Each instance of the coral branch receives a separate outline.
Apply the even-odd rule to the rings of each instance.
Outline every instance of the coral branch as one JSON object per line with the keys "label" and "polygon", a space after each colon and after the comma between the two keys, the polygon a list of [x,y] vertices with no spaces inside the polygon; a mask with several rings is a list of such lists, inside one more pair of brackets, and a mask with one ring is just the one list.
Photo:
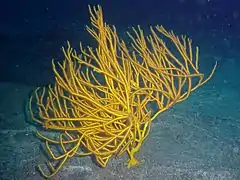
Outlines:
{"label": "coral branch", "polygon": [[[97,42],[98,46],[94,49],[90,47],[84,49],[81,44],[78,52],[71,47],[69,41],[67,49],[62,48],[65,59],[62,63],[52,61],[53,70],[55,75],[55,84],[48,87],[37,88],[30,100],[30,110],[33,120],[40,124],[45,128],[47,132],[56,132],[56,138],[51,138],[38,132],[38,134],[46,143],[46,149],[50,154],[52,159],[57,162],[57,166],[49,164],[50,174],[47,174],[40,168],[41,173],[46,177],[50,177],[56,174],[62,167],[68,158],[75,156],[94,155],[97,161],[102,167],[106,166],[110,158],[114,155],[120,155],[126,151],[129,155],[129,167],[138,164],[138,161],[134,158],[134,154],[139,150],[144,140],[150,131],[151,123],[159,114],[175,104],[188,98],[191,92],[208,81],[212,76],[216,68],[216,64],[208,78],[204,78],[204,74],[199,72],[198,59],[199,48],[197,47],[194,55],[192,48],[192,41],[184,37],[179,38],[173,32],[169,32],[161,26],[150,27],[151,34],[146,36],[140,27],[134,28],[132,32],[128,32],[129,37],[132,42],[132,47],[127,47],[126,43],[118,37],[115,27],[111,27],[103,21],[103,15],[101,7],[89,7],[90,17],[92,26],[86,28],[88,32]],[[175,51],[171,51],[166,45],[161,36],[170,41],[175,49]],[[51,144],[60,147],[61,151],[60,155],[55,155],[55,151],[51,148]],[[153,113],[149,106],[152,102],[157,105],[158,111]],[[33,103],[38,105],[33,109]],[[56,131],[61,133],[57,135]]]}

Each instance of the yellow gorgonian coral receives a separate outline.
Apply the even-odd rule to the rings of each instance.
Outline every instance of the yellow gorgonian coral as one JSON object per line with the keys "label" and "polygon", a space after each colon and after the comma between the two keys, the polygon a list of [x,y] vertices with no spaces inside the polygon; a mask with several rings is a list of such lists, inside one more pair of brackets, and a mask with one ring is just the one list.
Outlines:
{"label": "yellow gorgonian coral", "polygon": [[[81,156],[92,155],[101,166],[105,167],[112,156],[120,155],[127,151],[129,158],[128,167],[138,164],[138,161],[134,158],[134,154],[139,150],[144,140],[150,131],[151,123],[159,114],[178,102],[185,100],[190,94],[194,90],[209,80],[215,71],[216,64],[208,77],[204,79],[204,74],[199,72],[198,61],[198,47],[193,53],[192,46],[192,41],[183,36],[180,38],[173,33],[166,30],[161,26],[150,27],[151,34],[147,36],[143,34],[143,30],[139,27],[132,29],[132,33],[128,33],[131,43],[128,47],[123,40],[118,37],[115,26],[110,26],[104,22],[101,6],[89,8],[91,22],[91,26],[86,28],[88,32],[96,41],[98,46],[95,50],[91,47],[83,48],[80,43],[80,51],[73,50],[68,42],[68,49],[62,48],[65,58],[62,63],[58,62],[57,66],[52,62],[53,70],[55,74],[55,84],[44,87],[37,88],[30,100],[30,111],[33,119],[45,128],[47,132],[53,132],[56,136],[52,138],[38,131],[37,134],[46,141],[46,150],[50,153],[53,163],[49,163],[50,174],[46,174],[43,169],[39,167],[42,174],[46,177],[50,177],[56,174],[61,168],[68,158],[75,156]],[[160,36],[168,40],[171,44],[168,48]],[[152,110],[149,105],[153,103],[156,105],[157,111]],[[60,154],[56,155],[56,147],[61,149]],[[33,103],[37,103],[33,110]]]}

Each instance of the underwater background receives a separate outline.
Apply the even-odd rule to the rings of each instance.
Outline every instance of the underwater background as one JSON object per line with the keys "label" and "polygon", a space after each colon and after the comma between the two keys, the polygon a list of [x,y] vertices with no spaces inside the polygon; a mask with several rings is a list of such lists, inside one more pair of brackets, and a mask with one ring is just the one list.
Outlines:
{"label": "underwater background", "polygon": [[149,30],[150,25],[163,25],[167,30],[172,30],[178,35],[182,34],[193,39],[193,46],[200,46],[200,70],[208,75],[217,60],[218,65],[216,71],[211,80],[191,94],[189,98],[161,114],[153,122],[150,134],[137,154],[137,158],[144,161],[141,165],[130,169],[126,168],[126,157],[112,158],[106,168],[100,168],[88,157],[80,158],[76,157],[69,160],[56,176],[51,179],[90,180],[100,180],[104,179],[111,180],[119,179],[134,180],[176,180],[240,180],[240,50],[240,1],[234,0],[123,0],[90,1],[85,0],[51,1],[44,0],[38,1],[25,0],[21,1],[11,0],[3,0],[0,4],[0,122],[0,180],[12,179],[35,180],[44,179],[37,170],[36,165],[46,162],[46,155],[42,151],[41,147],[43,143],[35,135],[36,128],[31,122],[27,108],[28,97],[36,87],[54,83],[54,79],[51,63],[52,59],[62,61],[63,57],[61,47],[66,45],[67,39],[77,49],[80,41],[85,45],[95,46],[93,41],[84,26],[90,24],[88,9],[88,5],[101,5],[103,9],[104,19],[108,24],[115,25],[119,36],[125,38],[126,32],[133,26],[140,25],[146,34]]}

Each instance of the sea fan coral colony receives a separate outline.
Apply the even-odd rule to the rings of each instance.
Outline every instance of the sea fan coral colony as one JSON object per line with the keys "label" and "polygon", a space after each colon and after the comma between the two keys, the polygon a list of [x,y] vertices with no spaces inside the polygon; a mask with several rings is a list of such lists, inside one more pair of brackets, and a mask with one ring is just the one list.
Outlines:
{"label": "sea fan coral colony", "polygon": [[[100,6],[89,7],[91,26],[86,27],[87,31],[97,43],[96,50],[91,47],[84,48],[80,43],[80,51],[72,49],[69,42],[67,49],[62,48],[65,58],[62,63],[58,62],[56,67],[54,60],[52,64],[55,77],[55,84],[44,87],[37,88],[30,99],[30,110],[33,120],[43,126],[46,132],[52,132],[56,135],[55,138],[46,135],[38,130],[37,134],[45,141],[46,149],[50,154],[52,163],[49,162],[49,166],[50,174],[47,174],[39,165],[39,168],[43,176],[48,177],[54,176],[62,167],[68,158],[75,156],[80,156],[93,155],[100,166],[105,167],[112,156],[118,156],[126,152],[129,154],[128,168],[139,163],[133,156],[140,148],[142,143],[149,133],[152,121],[161,113],[175,104],[188,98],[191,92],[208,81],[212,76],[216,68],[216,64],[208,77],[204,79],[204,74],[199,72],[198,61],[198,47],[192,51],[192,41],[184,36],[178,37],[173,32],[169,32],[161,26],[150,27],[150,35],[145,36],[142,29],[138,26],[137,28],[132,28],[132,32],[127,34],[132,43],[128,47],[126,42],[118,37],[115,27],[104,23],[102,10]],[[160,36],[169,41],[174,50],[170,50]],[[158,110],[157,112],[153,112],[149,107],[151,103],[155,104]],[[61,148],[61,154],[56,155],[54,148]],[[36,106],[32,105],[36,102]]]}

